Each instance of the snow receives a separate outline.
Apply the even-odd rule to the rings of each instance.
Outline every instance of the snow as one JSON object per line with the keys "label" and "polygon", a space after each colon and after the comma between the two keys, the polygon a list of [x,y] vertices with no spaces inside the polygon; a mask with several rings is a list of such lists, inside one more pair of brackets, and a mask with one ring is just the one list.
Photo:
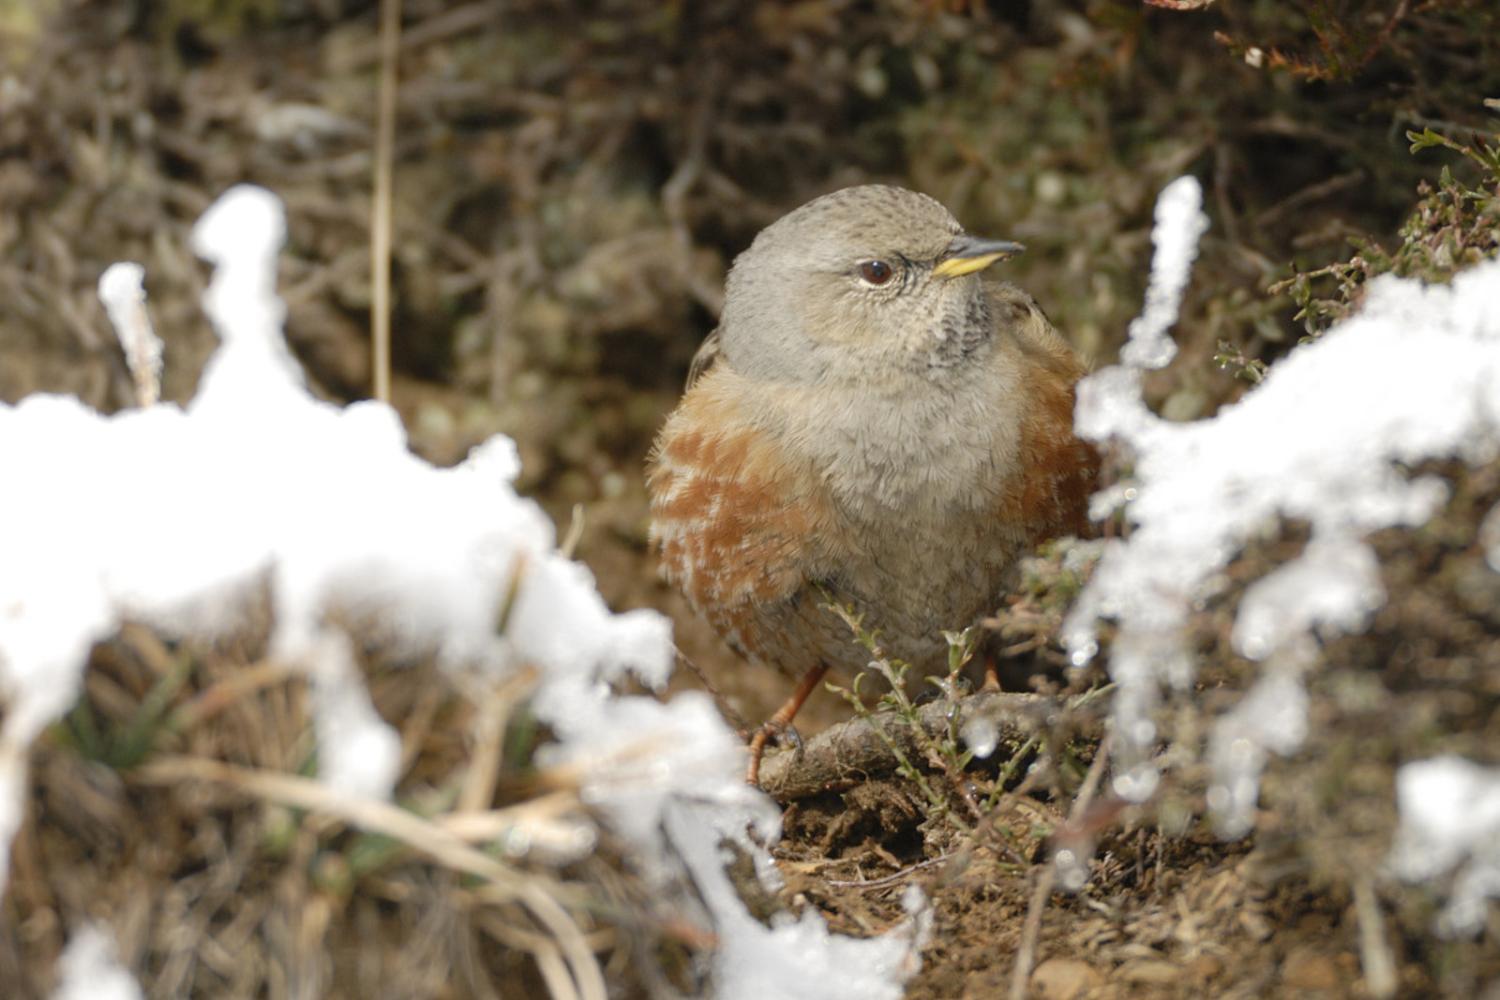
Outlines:
{"label": "snow", "polygon": [[1127,367],[1149,369],[1165,367],[1176,354],[1176,345],[1167,334],[1177,317],[1201,236],[1208,229],[1208,219],[1201,209],[1201,190],[1195,177],[1185,176],[1175,180],[1160,193],[1156,207],[1153,240],[1155,251],[1143,312],[1129,327],[1128,340],[1121,357]]}
{"label": "snow", "polygon": [[135,263],[118,263],[105,270],[98,283],[98,295],[116,331],[128,365],[136,382],[138,402],[143,406],[153,405],[158,400],[163,360],[163,343],[154,331],[145,308],[144,268]]}
{"label": "snow", "polygon": [[[1150,412],[1141,396],[1141,371],[1171,359],[1159,340],[1173,321],[1202,224],[1197,182],[1185,177],[1164,190],[1157,214],[1157,252],[1147,304],[1118,365],[1104,369],[1080,383],[1076,427],[1088,439],[1116,441],[1134,460],[1134,478],[1094,498],[1096,516],[1123,505],[1131,528],[1128,538],[1109,540],[1092,579],[1063,624],[1072,663],[1083,666],[1097,653],[1100,622],[1117,622],[1108,668],[1116,684],[1117,794],[1134,801],[1146,800],[1157,787],[1155,715],[1164,689],[1183,692],[1192,684],[1196,664],[1183,636],[1188,617],[1223,585],[1221,573],[1246,545],[1289,518],[1306,522],[1312,535],[1302,554],[1251,585],[1238,606],[1232,640],[1237,653],[1263,663],[1262,678],[1209,735],[1209,756],[1215,776],[1209,795],[1222,834],[1236,837],[1252,829],[1259,777],[1269,754],[1291,754],[1304,742],[1308,720],[1302,675],[1316,663],[1316,638],[1360,630],[1385,599],[1367,534],[1384,527],[1421,525],[1448,497],[1442,481],[1406,475],[1401,467],[1448,456],[1479,462],[1496,456],[1500,433],[1500,260],[1475,266],[1442,287],[1386,275],[1371,282],[1361,311],[1275,364],[1261,384],[1210,419],[1171,423]],[[1484,533],[1491,564],[1500,569],[1500,527]]]}
{"label": "snow", "polygon": [[82,928],[72,937],[59,960],[60,981],[52,1000],[141,1000],[143,994],[137,982],[118,962],[115,946],[106,933],[97,927],[90,925]]}
{"label": "snow", "polygon": [[1500,898],[1500,768],[1486,768],[1453,755],[1405,764],[1397,772],[1397,800],[1400,824],[1388,863],[1395,874],[1411,882],[1432,881],[1453,874],[1447,905],[1439,916],[1437,930],[1448,936],[1473,935],[1485,926],[1487,900]]}
{"label": "snow", "polygon": [[961,728],[960,736],[964,743],[974,754],[977,758],[986,759],[991,756],[998,747],[1000,732],[998,720],[977,715],[968,719]]}
{"label": "snow", "polygon": [[716,919],[714,928],[721,938],[714,987],[709,994],[723,1000],[759,1000],[764,997],[851,1000],[897,1000],[902,994],[901,984],[918,971],[917,954],[931,938],[933,914],[920,890],[909,886],[903,898],[908,919],[879,940],[880,948],[869,947],[875,943],[832,935],[811,906],[798,918],[779,913],[766,928],[741,906],[723,867],[729,858],[713,840],[701,836],[701,829],[719,827],[731,841],[734,835],[721,810],[708,804],[683,802],[665,814],[666,834],[680,845],[684,858]]}
{"label": "snow", "polygon": [[[25,809],[27,749],[36,736],[74,704],[90,647],[133,619],[174,635],[212,637],[239,624],[249,599],[268,591],[275,614],[270,655],[306,670],[311,685],[320,779],[342,795],[387,797],[399,776],[400,737],[375,713],[341,621],[397,651],[434,652],[445,667],[498,679],[526,664],[541,671],[532,711],[558,736],[545,760],[578,769],[584,796],[632,849],[639,872],[664,884],[683,874],[704,893],[705,913],[720,941],[714,973],[718,996],[752,996],[780,968],[777,995],[789,997],[895,997],[914,968],[926,918],[915,900],[908,922],[884,937],[861,941],[832,935],[816,914],[768,930],[750,918],[721,871],[724,843],[752,853],[760,873],[773,871],[765,846],[778,835],[779,814],[771,800],[743,783],[744,748],[703,695],[685,694],[667,702],[612,693],[611,683],[630,673],[652,688],[664,686],[674,662],[669,622],[653,612],[610,613],[586,569],[559,554],[547,516],[511,489],[519,466],[514,444],[497,436],[454,469],[437,469],[411,454],[395,411],[377,402],[338,407],[312,398],[281,333],[286,308],[275,295],[275,263],[286,229],[279,201],[263,190],[241,186],[225,194],[195,227],[193,247],[216,267],[203,302],[221,341],[186,409],[165,403],[104,417],[71,398],[36,396],[0,409],[0,464],[8,481],[0,527],[0,640],[0,892],[10,843]],[[127,348],[149,329],[138,266],[109,271],[100,288]]]}

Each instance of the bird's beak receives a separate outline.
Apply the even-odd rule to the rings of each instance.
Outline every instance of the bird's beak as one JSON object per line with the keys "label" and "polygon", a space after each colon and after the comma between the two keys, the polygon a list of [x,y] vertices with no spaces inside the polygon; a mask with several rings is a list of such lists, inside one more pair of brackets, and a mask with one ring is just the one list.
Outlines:
{"label": "bird's beak", "polygon": [[934,268],[933,273],[937,277],[950,279],[980,271],[999,261],[1007,259],[1026,250],[1023,245],[1015,242],[1000,240],[988,240],[961,234],[953,239],[942,258]]}

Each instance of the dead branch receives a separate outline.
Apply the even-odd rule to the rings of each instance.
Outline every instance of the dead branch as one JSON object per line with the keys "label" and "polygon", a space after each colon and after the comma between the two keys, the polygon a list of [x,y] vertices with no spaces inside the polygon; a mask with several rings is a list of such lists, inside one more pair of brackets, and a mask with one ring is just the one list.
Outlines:
{"label": "dead branch", "polygon": [[[806,741],[801,747],[767,753],[761,765],[760,786],[781,803],[827,792],[846,789],[872,777],[895,772],[897,762],[881,732],[910,758],[923,759],[918,733],[903,720],[887,712],[835,725]],[[936,701],[920,707],[918,717],[928,739],[944,739],[952,726],[961,730],[965,723],[976,718],[993,719],[998,729],[997,753],[1022,741],[1060,707],[1057,700],[1036,694],[983,692],[956,702]]]}
{"label": "dead branch", "polygon": [[[1054,855],[1047,863],[1036,870],[1036,881],[1024,921],[1015,963],[1013,967],[1009,995],[1010,1000],[1026,1000],[1041,930],[1042,916],[1056,883],[1058,871]],[[1083,783],[1076,796],[1070,811],[1068,826],[1079,825],[1090,809],[1109,759],[1109,738],[1107,734],[1102,741]]]}

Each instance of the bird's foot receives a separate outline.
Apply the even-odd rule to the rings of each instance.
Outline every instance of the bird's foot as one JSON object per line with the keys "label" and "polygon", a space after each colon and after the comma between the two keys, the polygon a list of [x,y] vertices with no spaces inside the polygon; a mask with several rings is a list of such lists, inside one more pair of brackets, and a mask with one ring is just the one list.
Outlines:
{"label": "bird's foot", "polygon": [[765,750],[770,743],[791,747],[799,759],[804,750],[804,742],[795,726],[789,722],[781,722],[774,718],[764,723],[753,733],[749,742],[749,760],[747,765],[746,780],[748,784],[759,786],[759,769]]}

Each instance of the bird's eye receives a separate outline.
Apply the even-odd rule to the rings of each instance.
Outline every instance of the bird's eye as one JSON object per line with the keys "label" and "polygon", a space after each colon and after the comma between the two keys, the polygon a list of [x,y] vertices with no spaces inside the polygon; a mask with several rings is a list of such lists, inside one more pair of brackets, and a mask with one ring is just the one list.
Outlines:
{"label": "bird's eye", "polygon": [[862,262],[858,268],[859,274],[864,281],[872,285],[883,285],[890,281],[894,273],[893,268],[886,262],[878,259]]}

